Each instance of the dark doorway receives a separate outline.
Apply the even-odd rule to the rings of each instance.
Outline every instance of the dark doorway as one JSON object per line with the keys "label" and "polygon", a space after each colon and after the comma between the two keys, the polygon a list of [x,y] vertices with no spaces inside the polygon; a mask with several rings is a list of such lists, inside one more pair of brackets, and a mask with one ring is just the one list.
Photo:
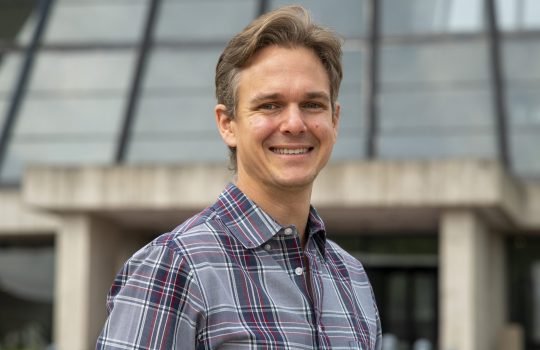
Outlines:
{"label": "dark doorway", "polygon": [[422,339],[429,341],[432,349],[436,349],[437,344],[438,318],[438,279],[436,267],[366,267],[369,276],[377,299],[385,341],[392,337],[396,344],[396,350],[412,350],[415,343]]}

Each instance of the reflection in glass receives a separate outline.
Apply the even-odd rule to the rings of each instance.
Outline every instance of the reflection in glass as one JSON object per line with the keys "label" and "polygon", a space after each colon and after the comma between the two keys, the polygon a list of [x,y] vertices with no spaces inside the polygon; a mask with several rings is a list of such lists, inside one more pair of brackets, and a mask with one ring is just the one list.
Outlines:
{"label": "reflection in glass", "polygon": [[29,87],[30,92],[60,92],[68,94],[79,93],[87,93],[91,90],[95,93],[101,93],[105,96],[109,93],[124,93],[130,82],[136,52],[130,51],[97,51],[51,52],[43,51],[38,54]]}
{"label": "reflection in glass", "polygon": [[517,81],[524,82],[531,82],[536,84],[540,84],[540,40],[537,38],[530,38],[532,39],[510,40],[506,39],[503,44],[503,55],[504,71],[506,79],[512,83]]}
{"label": "reflection in glass", "polygon": [[271,0],[270,8],[273,9],[286,5],[295,4],[301,5],[310,11],[315,21],[320,24],[331,28],[344,37],[357,37],[364,36],[366,32],[365,10],[366,0],[340,0],[339,5],[335,2],[324,0]]}
{"label": "reflection in glass", "polygon": [[173,162],[226,160],[226,149],[216,129],[213,109],[215,105],[214,88],[214,75],[215,67],[221,48],[192,50],[173,50],[158,48],[151,53],[139,104],[135,118],[131,140],[128,152],[128,162]]}
{"label": "reflection in glass", "polygon": [[0,182],[7,184],[18,184],[25,168],[29,164],[43,164],[70,165],[93,164],[104,164],[111,163],[114,150],[115,152],[116,141],[111,138],[93,136],[85,138],[75,135],[70,135],[63,137],[59,137],[55,134],[48,137],[13,137],[8,149],[6,159],[0,175]]}
{"label": "reflection in glass", "polygon": [[216,0],[207,0],[203,1],[195,0],[176,1],[170,0],[164,0],[161,5],[155,35],[156,40],[215,40],[217,39],[228,40],[235,34],[240,31],[256,17],[259,2],[256,0],[230,0],[226,1]]}
{"label": "reflection in glass", "polygon": [[148,63],[147,73],[144,80],[143,90],[148,93],[170,94],[172,92],[178,93],[173,89],[183,88],[188,93],[194,89],[197,91],[203,88],[207,90],[203,94],[209,94],[213,97],[215,66],[221,52],[221,48],[217,48],[193,50],[173,50],[158,48],[151,53]]}
{"label": "reflection in glass", "polygon": [[101,51],[83,52],[42,52],[38,54],[26,97],[20,108],[18,118],[13,130],[12,143],[8,145],[5,162],[0,175],[2,183],[17,183],[27,164],[34,163],[61,164],[112,163],[115,149],[133,64],[135,55],[132,51],[121,52],[115,51],[110,53]]}
{"label": "reflection in glass", "polygon": [[495,157],[495,130],[491,86],[488,71],[487,47],[484,41],[467,41],[450,43],[410,44],[384,45],[381,50],[381,80],[379,112],[379,132],[378,147],[379,155],[384,158],[426,158],[467,156],[485,158]]}
{"label": "reflection in glass", "polygon": [[540,99],[540,64],[540,41],[536,39],[524,39],[520,40],[505,41],[503,47],[504,51],[504,71],[507,82],[507,106],[509,118],[510,147],[513,167],[516,173],[525,177],[536,178],[540,172],[540,159],[537,154],[540,147]]}
{"label": "reflection in glass", "polygon": [[54,270],[54,247],[35,247],[13,246],[0,246],[0,311],[0,349],[44,349],[51,344],[52,337],[52,313]]}
{"label": "reflection in glass", "polygon": [[508,31],[531,30],[540,29],[540,2],[536,0],[496,0],[496,5],[499,27],[503,30]]}
{"label": "reflection in glass", "polygon": [[483,23],[484,13],[482,0],[382,0],[382,31],[384,35],[398,35],[430,33],[479,32],[483,30]]}
{"label": "reflection in glass", "polygon": [[22,54],[18,53],[9,53],[7,54],[0,55],[0,97],[10,97],[14,86],[20,73],[23,58]]}
{"label": "reflection in glass", "polygon": [[55,1],[44,39],[46,43],[55,42],[79,42],[97,41],[101,42],[108,41],[137,41],[142,32],[146,8],[149,1],[145,0],[88,1],[81,1],[61,0]]}
{"label": "reflection in glass", "polygon": [[462,83],[482,81],[487,87],[489,77],[488,68],[487,43],[483,40],[473,40],[460,42],[443,42],[416,44],[389,44],[381,47],[380,74],[384,90],[390,83],[395,84],[402,83],[405,89],[415,88],[415,83]]}
{"label": "reflection in glass", "polygon": [[215,162],[217,161],[225,163],[227,161],[228,149],[219,136],[216,130],[215,134],[185,134],[174,137],[163,137],[163,135],[149,135],[135,136],[136,140],[131,146],[128,155],[127,161],[131,163],[144,163],[148,164],[165,163],[184,163]]}

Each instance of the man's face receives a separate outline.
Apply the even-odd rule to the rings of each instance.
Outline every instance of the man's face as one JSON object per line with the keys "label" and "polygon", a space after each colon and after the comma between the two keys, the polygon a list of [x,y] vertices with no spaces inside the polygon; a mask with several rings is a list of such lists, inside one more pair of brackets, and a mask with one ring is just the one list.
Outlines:
{"label": "man's face", "polygon": [[238,83],[236,116],[232,120],[224,116],[225,107],[221,105],[216,106],[216,113],[221,134],[228,145],[237,148],[238,185],[256,188],[262,185],[272,189],[310,188],[316,176],[327,162],[336,139],[340,105],[336,104],[333,112],[331,106],[329,80],[324,67],[313,51],[305,48],[286,48],[270,46],[257,53],[249,65],[241,71]]}

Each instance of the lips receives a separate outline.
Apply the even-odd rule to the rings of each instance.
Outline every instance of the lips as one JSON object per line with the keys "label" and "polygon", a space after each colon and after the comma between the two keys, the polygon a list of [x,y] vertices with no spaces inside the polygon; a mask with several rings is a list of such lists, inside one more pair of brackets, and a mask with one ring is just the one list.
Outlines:
{"label": "lips", "polygon": [[306,154],[312,150],[313,149],[312,147],[294,148],[275,147],[271,147],[270,150],[274,153],[282,155],[299,155]]}

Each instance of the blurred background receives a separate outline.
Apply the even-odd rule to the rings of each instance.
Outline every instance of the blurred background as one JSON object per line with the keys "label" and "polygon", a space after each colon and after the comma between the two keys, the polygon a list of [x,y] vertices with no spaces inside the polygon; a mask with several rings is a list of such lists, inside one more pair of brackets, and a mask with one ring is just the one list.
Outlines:
{"label": "blurred background", "polygon": [[317,22],[338,32],[344,38],[344,78],[340,94],[342,114],[338,143],[314,201],[328,221],[329,235],[364,263],[378,300],[387,350],[429,350],[540,349],[540,57],[540,1],[534,0],[133,0],[0,0],[0,349],[91,349],[105,317],[105,293],[122,261],[143,244],[212,202],[227,181],[227,151],[215,129],[213,84],[215,64],[228,39],[261,13],[292,2],[307,7]]}

